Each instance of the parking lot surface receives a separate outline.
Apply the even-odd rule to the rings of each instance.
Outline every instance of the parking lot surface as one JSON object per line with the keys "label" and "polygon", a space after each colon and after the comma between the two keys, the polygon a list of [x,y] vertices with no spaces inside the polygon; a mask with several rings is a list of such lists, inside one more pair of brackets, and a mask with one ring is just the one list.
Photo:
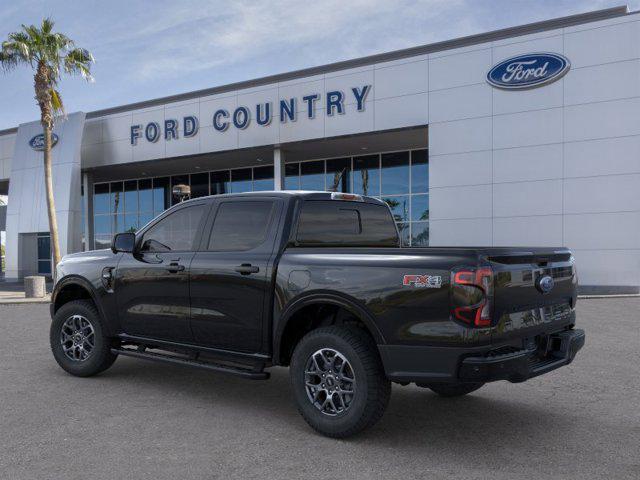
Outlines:
{"label": "parking lot surface", "polygon": [[394,385],[390,406],[380,424],[362,435],[345,441],[323,438],[309,429],[295,409],[285,368],[272,369],[271,381],[251,381],[209,372],[120,357],[112,368],[100,376],[84,379],[65,374],[54,361],[48,348],[48,305],[0,305],[0,479],[240,479],[481,478],[577,478],[640,479],[640,298],[619,299],[589,299],[578,302],[579,326],[587,330],[587,344],[572,365],[522,384],[493,383],[466,397],[446,400],[424,389]]}

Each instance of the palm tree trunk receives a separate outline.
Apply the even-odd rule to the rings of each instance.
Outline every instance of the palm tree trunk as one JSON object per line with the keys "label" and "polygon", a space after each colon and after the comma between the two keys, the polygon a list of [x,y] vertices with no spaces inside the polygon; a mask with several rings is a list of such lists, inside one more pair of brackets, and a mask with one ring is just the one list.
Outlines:
{"label": "palm tree trunk", "polygon": [[52,130],[50,125],[44,124],[45,149],[44,150],[44,167],[47,205],[51,244],[54,267],[60,262],[61,258],[59,243],[58,229],[53,190],[52,173],[51,146]]}

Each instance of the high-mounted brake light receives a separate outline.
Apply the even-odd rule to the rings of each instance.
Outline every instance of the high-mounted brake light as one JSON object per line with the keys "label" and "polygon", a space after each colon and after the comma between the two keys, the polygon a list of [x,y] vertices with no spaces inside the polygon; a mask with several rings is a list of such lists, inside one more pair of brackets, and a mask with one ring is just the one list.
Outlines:
{"label": "high-mounted brake light", "polygon": [[[481,268],[465,269],[459,270],[452,272],[452,288],[464,291],[453,294],[454,302],[453,315],[458,320],[470,326],[479,327],[486,327],[490,326],[492,321],[493,301],[493,270],[489,267],[479,267]],[[459,305],[459,303],[465,303],[465,305]]]}
{"label": "high-mounted brake light", "polygon": [[355,201],[360,202],[364,202],[364,200],[362,196],[361,195],[336,192],[332,192],[331,194],[331,198],[332,200]]}

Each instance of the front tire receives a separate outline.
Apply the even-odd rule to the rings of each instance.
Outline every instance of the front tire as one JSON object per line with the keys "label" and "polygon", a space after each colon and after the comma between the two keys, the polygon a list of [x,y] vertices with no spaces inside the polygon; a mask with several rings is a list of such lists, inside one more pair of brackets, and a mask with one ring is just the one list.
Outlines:
{"label": "front tire", "polygon": [[437,394],[443,397],[456,397],[465,395],[477,390],[482,387],[485,383],[458,383],[448,384],[445,383],[441,384],[429,384],[427,387]]}
{"label": "front tire", "polygon": [[298,410],[309,425],[321,434],[334,438],[346,438],[372,426],[381,418],[388,404],[391,391],[391,383],[386,377],[375,343],[367,333],[356,327],[330,326],[313,330],[302,338],[293,352],[290,369],[291,382]]}
{"label": "front tire", "polygon": [[59,308],[52,321],[50,332],[50,343],[53,355],[60,367],[74,376],[86,377],[95,375],[107,369],[115,362],[117,355],[110,352],[115,340],[106,336],[102,320],[94,304],[86,300],[76,300],[68,303]]}

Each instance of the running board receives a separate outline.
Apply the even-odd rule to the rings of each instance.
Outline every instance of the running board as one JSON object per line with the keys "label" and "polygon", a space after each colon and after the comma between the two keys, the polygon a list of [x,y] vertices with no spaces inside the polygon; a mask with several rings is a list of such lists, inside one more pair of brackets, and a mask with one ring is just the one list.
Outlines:
{"label": "running board", "polygon": [[130,356],[131,357],[180,365],[205,369],[237,376],[249,379],[258,380],[267,380],[270,376],[269,372],[259,371],[254,371],[237,367],[199,361],[199,360],[183,358],[158,353],[154,353],[145,351],[122,348],[112,348],[111,352],[118,355]]}

